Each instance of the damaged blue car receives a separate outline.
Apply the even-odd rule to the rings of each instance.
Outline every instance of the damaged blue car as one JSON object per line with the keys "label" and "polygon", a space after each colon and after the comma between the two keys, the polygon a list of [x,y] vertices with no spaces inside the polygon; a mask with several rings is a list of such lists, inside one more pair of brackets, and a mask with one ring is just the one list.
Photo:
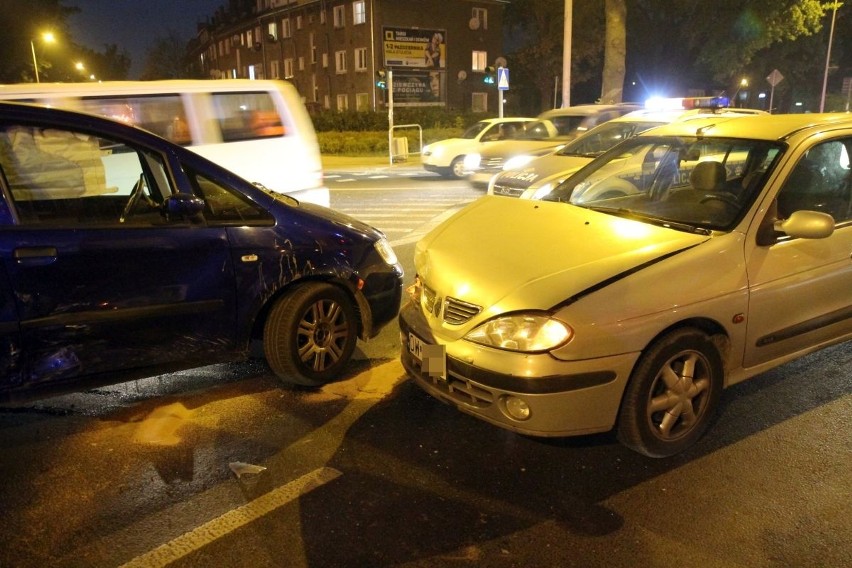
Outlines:
{"label": "damaged blue car", "polygon": [[108,384],[169,371],[246,358],[258,339],[272,371],[286,383],[318,386],[340,377],[359,339],[370,339],[399,313],[403,271],[382,232],[331,209],[303,203],[255,185],[188,150],[138,128],[94,116],[22,104],[0,102],[0,399],[13,400],[98,384]]}

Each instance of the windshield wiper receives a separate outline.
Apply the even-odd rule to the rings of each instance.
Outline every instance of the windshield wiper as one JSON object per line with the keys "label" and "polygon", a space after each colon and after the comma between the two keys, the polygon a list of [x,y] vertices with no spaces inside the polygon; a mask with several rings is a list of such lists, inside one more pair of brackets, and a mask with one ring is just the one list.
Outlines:
{"label": "windshield wiper", "polygon": [[650,223],[655,225],[691,233],[696,234],[709,235],[713,232],[705,228],[686,223],[639,213],[631,209],[607,207],[583,204],[574,204],[576,206],[611,215]]}

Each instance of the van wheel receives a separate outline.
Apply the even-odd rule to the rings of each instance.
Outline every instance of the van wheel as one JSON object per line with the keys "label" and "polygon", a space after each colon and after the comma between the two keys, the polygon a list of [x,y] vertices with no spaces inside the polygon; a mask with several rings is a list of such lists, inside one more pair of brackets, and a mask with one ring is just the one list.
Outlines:
{"label": "van wheel", "polygon": [[272,309],[264,327],[264,353],[268,363],[274,373],[285,382],[308,386],[320,386],[334,379],[349,361],[357,342],[356,314],[349,297],[340,289],[330,284],[320,283],[301,286],[279,300]]}
{"label": "van wheel", "polygon": [[667,457],[681,452],[696,442],[708,428],[717,407],[723,383],[723,364],[719,351],[707,335],[695,329],[682,329],[665,336],[653,344],[640,359],[627,386],[619,415],[617,434],[620,441],[629,448],[650,457]]}
{"label": "van wheel", "polygon": [[454,178],[459,179],[466,177],[466,172],[464,168],[464,156],[459,156],[452,160],[449,168],[450,176]]}

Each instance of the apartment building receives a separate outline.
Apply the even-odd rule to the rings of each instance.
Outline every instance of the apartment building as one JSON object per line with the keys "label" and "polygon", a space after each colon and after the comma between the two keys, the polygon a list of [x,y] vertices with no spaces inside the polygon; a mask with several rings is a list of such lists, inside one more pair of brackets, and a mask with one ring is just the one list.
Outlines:
{"label": "apartment building", "polygon": [[493,111],[497,109],[498,91],[495,85],[484,83],[486,67],[508,66],[503,51],[503,11],[506,0],[230,0],[229,4],[215,13],[207,23],[200,25],[194,53],[204,75],[213,78],[267,78],[288,80],[295,85],[309,109],[376,110],[386,108],[388,92],[378,84],[379,71],[392,71],[394,106],[440,106],[462,110]]}

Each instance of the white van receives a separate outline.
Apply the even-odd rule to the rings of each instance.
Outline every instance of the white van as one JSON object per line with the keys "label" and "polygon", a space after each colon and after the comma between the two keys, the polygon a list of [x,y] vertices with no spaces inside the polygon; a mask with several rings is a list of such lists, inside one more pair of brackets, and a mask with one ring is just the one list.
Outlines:
{"label": "white van", "polygon": [[169,80],[157,81],[47,84],[43,83],[0,85],[0,99],[26,102],[92,113],[139,126],[186,147],[234,172],[249,181],[259,183],[272,190],[329,207],[329,190],[324,184],[318,143],[312,123],[296,90],[291,84],[282,81],[236,80]]}

